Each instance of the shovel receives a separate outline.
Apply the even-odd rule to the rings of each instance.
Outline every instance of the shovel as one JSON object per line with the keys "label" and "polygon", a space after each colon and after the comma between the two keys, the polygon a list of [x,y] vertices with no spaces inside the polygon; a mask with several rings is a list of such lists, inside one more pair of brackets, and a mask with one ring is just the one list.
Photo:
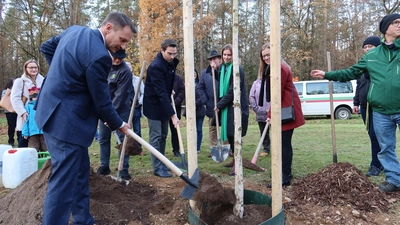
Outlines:
{"label": "shovel", "polygon": [[[216,127],[217,139],[217,146],[210,146],[212,159],[216,162],[222,162],[226,160],[229,154],[230,149],[230,145],[221,145],[221,142],[219,128],[219,121],[218,114],[215,110]],[[216,95],[216,91],[215,76],[214,68],[212,68],[213,85],[214,97],[214,107],[216,107],[217,103]]]}
{"label": "shovel", "polygon": [[[188,165],[185,160],[185,153],[182,138],[179,123],[178,123],[176,128],[179,142],[179,149],[181,157],[181,162],[173,162],[176,166],[186,171],[188,170]],[[176,114],[176,109],[174,101],[173,95],[171,95],[171,99],[173,108]]]}
{"label": "shovel", "polygon": [[[116,177],[111,175],[109,176],[114,180],[118,181],[119,182],[125,181],[125,184],[128,185],[129,183],[129,181],[128,180],[124,180],[119,176]],[[112,131],[112,132],[115,137],[118,144],[119,146],[121,143],[121,141],[116,131]]]}
{"label": "shovel", "polygon": [[[117,177],[116,181],[122,181],[121,174],[120,174],[123,168],[123,165],[125,154],[127,143],[127,138],[124,138],[121,151],[118,167]],[[135,91],[134,99],[133,100],[129,117],[128,122],[128,124],[132,126],[132,121],[134,113],[135,107],[138,97],[139,91]],[[143,77],[144,72],[146,64],[146,61],[143,61],[140,76],[140,80],[137,85],[137,88],[134,90],[139,90],[140,84]],[[119,139],[118,137],[117,140]]]}
{"label": "shovel", "polygon": [[269,128],[269,122],[267,122],[262,134],[254,155],[252,159],[251,163],[256,164],[257,164],[258,157],[259,153],[260,150],[264,139],[267,132]]}
{"label": "shovel", "polygon": [[169,168],[172,172],[178,176],[188,184],[182,192],[180,196],[186,199],[191,199],[193,196],[194,192],[198,189],[200,176],[200,170],[197,168],[193,174],[192,178],[187,177],[185,173],[184,173],[168,159],[156,149],[136,134],[131,130],[128,130],[128,135],[129,135],[135,140],[147,149],[156,157]]}

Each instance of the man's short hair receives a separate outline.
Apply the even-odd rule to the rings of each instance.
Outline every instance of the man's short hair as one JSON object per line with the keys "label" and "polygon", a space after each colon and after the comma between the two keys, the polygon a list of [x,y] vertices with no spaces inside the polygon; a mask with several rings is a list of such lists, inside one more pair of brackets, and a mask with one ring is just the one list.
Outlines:
{"label": "man's short hair", "polygon": [[163,40],[161,44],[161,48],[165,51],[167,48],[168,47],[177,47],[177,43],[174,40],[170,39],[166,39],[164,40]]}
{"label": "man's short hair", "polygon": [[101,24],[101,26],[105,26],[108,22],[109,23],[113,24],[114,28],[114,29],[118,29],[123,28],[126,26],[129,26],[132,32],[136,35],[137,31],[133,23],[126,14],[119,12],[110,12]]}

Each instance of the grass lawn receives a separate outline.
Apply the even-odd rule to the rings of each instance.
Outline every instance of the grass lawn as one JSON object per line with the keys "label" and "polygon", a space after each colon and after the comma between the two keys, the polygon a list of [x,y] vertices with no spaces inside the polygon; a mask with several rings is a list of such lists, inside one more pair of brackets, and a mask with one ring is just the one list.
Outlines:
{"label": "grass lawn", "polygon": [[[293,137],[293,146],[294,150],[292,171],[295,178],[300,178],[316,172],[325,167],[333,163],[332,144],[331,120],[324,117],[307,117],[305,126],[295,129]],[[361,118],[359,115],[353,115],[350,120],[335,120],[335,128],[337,155],[338,162],[350,162],[365,173],[368,169],[371,158],[369,139]],[[214,175],[222,181],[229,179],[227,173],[230,170],[222,166],[224,163],[217,163],[207,156],[209,152],[209,144],[207,119],[206,118],[203,127],[203,140],[200,154],[198,154],[198,169]],[[260,135],[257,124],[255,121],[255,113],[250,113],[249,126],[247,134],[243,139],[243,157],[251,160],[258,144]],[[245,169],[243,170],[245,178],[253,182],[265,185],[270,179],[271,156],[259,158],[257,165],[267,169],[269,173],[261,173]],[[136,156],[130,158],[130,173],[134,176],[138,176],[152,174],[150,155],[146,149],[147,156],[142,157]],[[94,141],[89,149],[92,167],[97,170],[100,161],[99,150],[99,143]],[[6,120],[3,113],[0,117],[0,127],[2,127],[0,138],[0,143],[7,143],[6,124]],[[181,158],[173,157],[170,136],[167,139],[166,156],[172,161],[180,162]],[[115,176],[118,164],[117,150],[113,148],[111,158],[111,168]],[[148,141],[148,135],[147,120],[142,117],[142,135],[144,140]],[[185,121],[182,121],[181,130],[186,151],[186,130]],[[384,176],[369,178],[374,182],[378,183],[384,181]],[[225,163],[231,161],[229,157]],[[67,125],[64,129],[68,129]],[[190,148],[194,150],[197,148]]]}

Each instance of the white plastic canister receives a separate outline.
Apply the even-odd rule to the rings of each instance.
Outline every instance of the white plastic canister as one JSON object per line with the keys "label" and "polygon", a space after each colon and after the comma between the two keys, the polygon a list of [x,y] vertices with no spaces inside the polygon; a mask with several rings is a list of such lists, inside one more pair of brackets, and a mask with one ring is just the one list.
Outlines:
{"label": "white plastic canister", "polygon": [[3,174],[2,178],[3,184],[5,188],[15,188],[21,183],[28,177],[32,174],[38,170],[38,156],[37,152],[35,148],[14,148],[5,151],[3,155]]}
{"label": "white plastic canister", "polygon": [[10,145],[0,144],[0,187],[3,187],[2,180],[2,163],[3,165],[2,161],[3,155],[5,151],[10,149],[13,147]]}

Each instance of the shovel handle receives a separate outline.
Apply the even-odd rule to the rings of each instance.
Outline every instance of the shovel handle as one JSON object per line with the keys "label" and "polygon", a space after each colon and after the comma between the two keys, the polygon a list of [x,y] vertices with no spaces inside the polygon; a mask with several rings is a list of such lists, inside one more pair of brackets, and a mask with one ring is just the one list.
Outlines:
{"label": "shovel handle", "polygon": [[261,148],[263,141],[266,135],[267,131],[269,128],[269,126],[270,122],[266,122],[266,124],[262,134],[259,142],[254,155],[252,159],[252,163],[255,164],[256,164],[258,157],[259,152]]}
{"label": "shovel handle", "polygon": [[[176,128],[178,137],[179,145],[179,150],[181,155],[185,153],[184,150],[183,144],[182,137],[180,129],[180,127],[179,123],[178,123]],[[173,108],[175,112],[176,113],[177,113],[176,111],[176,107],[174,101],[173,95],[171,95],[171,100]]]}
{"label": "shovel handle", "polygon": [[[214,99],[214,109],[216,108],[217,104],[216,90],[215,77],[215,72],[213,67],[212,69],[213,86],[214,97],[213,95]],[[214,110],[216,123],[216,130],[218,142],[220,142],[219,124],[219,122],[218,113]]]}
{"label": "shovel handle", "polygon": [[128,133],[129,137],[130,136],[139,143],[147,149],[156,157],[168,167],[176,175],[182,177],[180,176],[184,173],[167,158],[156,149],[131,130],[129,128]]}

